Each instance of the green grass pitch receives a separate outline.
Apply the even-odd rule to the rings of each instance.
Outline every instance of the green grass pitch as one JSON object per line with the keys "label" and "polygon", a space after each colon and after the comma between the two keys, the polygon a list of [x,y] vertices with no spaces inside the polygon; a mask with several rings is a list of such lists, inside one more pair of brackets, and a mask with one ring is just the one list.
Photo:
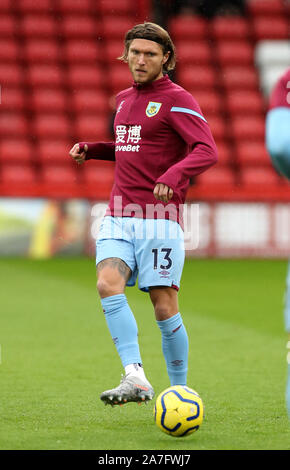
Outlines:
{"label": "green grass pitch", "polygon": [[[1,353],[0,376],[0,449],[57,449],[136,450],[290,449],[290,428],[284,403],[286,372],[286,339],[283,322],[283,300],[287,262],[272,260],[186,260],[180,293],[180,308],[190,339],[190,348],[188,385],[199,392],[205,404],[205,419],[199,431],[185,438],[173,438],[161,432],[153,421],[153,404],[138,406],[132,403],[122,407],[105,407],[99,399],[99,394],[105,389],[117,385],[123,371],[108,331],[95,288],[95,273],[94,260],[81,258],[40,261],[17,259],[0,259],[1,295],[0,333]],[[161,340],[148,295],[130,287],[127,294],[138,323],[141,352],[146,373],[158,394],[169,385],[161,349]]]}

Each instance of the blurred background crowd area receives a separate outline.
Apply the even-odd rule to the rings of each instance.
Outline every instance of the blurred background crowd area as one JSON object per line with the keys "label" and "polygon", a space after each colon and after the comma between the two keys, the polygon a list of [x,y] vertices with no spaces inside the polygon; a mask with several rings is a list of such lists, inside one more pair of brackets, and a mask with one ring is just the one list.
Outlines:
{"label": "blurred background crowd area", "polygon": [[177,66],[171,78],[190,92],[197,100],[211,127],[219,152],[219,162],[217,166],[192,181],[187,198],[194,200],[213,201],[289,201],[289,187],[287,182],[274,171],[264,145],[265,115],[267,111],[269,94],[276,80],[290,64],[289,30],[290,26],[290,2],[286,0],[219,0],[215,1],[185,0],[0,0],[0,76],[1,94],[0,117],[0,197],[35,197],[84,198],[96,200],[107,200],[113,183],[114,175],[114,163],[94,161],[79,168],[67,155],[74,142],[83,141],[113,140],[114,94],[131,85],[132,81],[127,65],[117,59],[122,53],[124,35],[134,24],[149,21],[157,22],[169,31],[177,50]]}

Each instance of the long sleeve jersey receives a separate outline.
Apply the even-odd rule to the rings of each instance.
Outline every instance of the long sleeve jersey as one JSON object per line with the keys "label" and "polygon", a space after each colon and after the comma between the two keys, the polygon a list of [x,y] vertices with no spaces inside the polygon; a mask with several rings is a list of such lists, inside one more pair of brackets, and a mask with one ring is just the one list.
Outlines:
{"label": "long sleeve jersey", "polygon": [[[115,142],[108,142],[88,143],[87,159],[115,160],[115,181],[111,194],[107,215],[118,216],[134,216],[148,218],[159,218],[158,211],[152,210],[156,204],[163,205],[166,212],[164,217],[181,222],[182,218],[182,210],[188,186],[191,178],[203,172],[217,162],[217,149],[208,124],[202,114],[201,109],[192,95],[173,82],[165,75],[160,79],[144,85],[134,83],[132,87],[120,92],[116,98],[116,114],[114,122]],[[156,200],[153,194],[154,187],[158,183],[162,183],[173,189],[173,197],[167,204]],[[141,210],[132,211],[136,204]],[[80,142],[81,150],[85,142]]]}
{"label": "long sleeve jersey", "polygon": [[290,66],[283,74],[277,82],[274,87],[271,93],[269,103],[269,110],[279,107],[290,108]]}
{"label": "long sleeve jersey", "polygon": [[269,110],[266,119],[266,146],[272,160],[274,166],[279,173],[290,179],[290,67],[286,71],[277,82],[272,91],[269,102]]}

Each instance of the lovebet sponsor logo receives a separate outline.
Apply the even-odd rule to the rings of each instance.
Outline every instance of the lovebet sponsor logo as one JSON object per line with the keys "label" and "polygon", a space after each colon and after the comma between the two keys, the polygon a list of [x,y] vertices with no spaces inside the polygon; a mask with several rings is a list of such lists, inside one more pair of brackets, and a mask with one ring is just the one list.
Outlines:
{"label": "lovebet sponsor logo", "polygon": [[116,134],[115,151],[126,151],[139,152],[140,148],[139,142],[141,141],[141,135],[142,125],[137,125],[129,126],[128,128],[124,125],[116,125]]}
{"label": "lovebet sponsor logo", "polygon": [[130,151],[135,152],[139,152],[140,148],[140,145],[133,145],[130,144],[126,145],[116,145],[115,147],[115,151],[124,151],[128,152]]}

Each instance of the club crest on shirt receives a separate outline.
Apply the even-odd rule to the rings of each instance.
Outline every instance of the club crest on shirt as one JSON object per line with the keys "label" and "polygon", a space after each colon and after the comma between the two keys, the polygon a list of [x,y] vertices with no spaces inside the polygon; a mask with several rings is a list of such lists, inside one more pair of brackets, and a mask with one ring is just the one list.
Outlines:
{"label": "club crest on shirt", "polygon": [[162,105],[162,103],[155,102],[149,101],[149,102],[146,109],[146,116],[148,117],[152,117],[156,115],[159,111]]}

